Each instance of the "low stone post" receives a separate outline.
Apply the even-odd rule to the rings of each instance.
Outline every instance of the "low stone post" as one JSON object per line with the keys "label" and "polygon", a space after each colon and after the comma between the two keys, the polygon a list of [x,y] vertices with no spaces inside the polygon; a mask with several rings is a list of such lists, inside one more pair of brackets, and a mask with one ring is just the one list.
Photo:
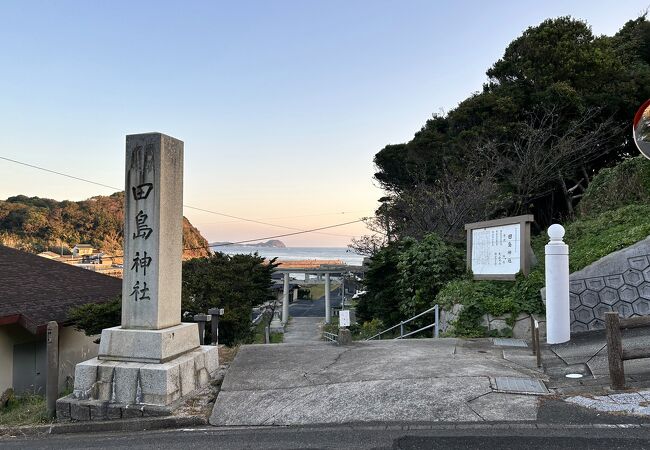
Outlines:
{"label": "low stone post", "polygon": [[547,231],[551,241],[545,246],[546,305],[547,331],[547,343],[554,344],[570,341],[570,317],[569,294],[569,265],[568,261],[569,247],[562,241],[565,231],[560,224],[552,224]]}
{"label": "low stone post", "polygon": [[47,323],[47,338],[46,349],[47,353],[46,392],[47,414],[49,418],[54,418],[56,411],[56,401],[58,397],[59,354],[59,347],[58,324],[55,320]]}
{"label": "low stone post", "polygon": [[196,314],[198,315],[194,315],[194,321],[198,323],[199,335],[199,339],[200,345],[204,345],[205,337],[205,326],[206,322],[211,321],[211,317],[210,315],[202,314]]}
{"label": "low stone post", "polygon": [[211,327],[211,345],[216,346],[218,345],[219,329],[219,320],[220,316],[224,315],[224,308],[210,308],[207,313],[212,316]]}
{"label": "low stone post", "polygon": [[338,344],[341,345],[351,345],[352,343],[352,336],[350,330],[347,328],[341,328],[339,329],[338,338]]}

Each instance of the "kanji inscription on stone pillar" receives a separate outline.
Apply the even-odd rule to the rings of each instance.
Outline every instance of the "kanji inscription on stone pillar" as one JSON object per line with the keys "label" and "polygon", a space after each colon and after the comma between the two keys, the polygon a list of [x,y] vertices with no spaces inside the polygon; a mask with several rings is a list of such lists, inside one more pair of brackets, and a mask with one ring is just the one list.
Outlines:
{"label": "kanji inscription on stone pillar", "polygon": [[156,330],[180,324],[181,316],[182,239],[183,155],[183,142],[160,133],[127,135],[126,146],[125,221],[122,304],[122,329],[147,329]]}

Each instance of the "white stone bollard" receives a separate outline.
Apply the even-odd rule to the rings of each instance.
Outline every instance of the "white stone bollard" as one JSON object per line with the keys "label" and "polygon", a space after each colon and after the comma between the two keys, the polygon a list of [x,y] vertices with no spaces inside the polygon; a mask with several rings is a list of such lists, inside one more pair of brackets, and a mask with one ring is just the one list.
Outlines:
{"label": "white stone bollard", "polygon": [[570,340],[570,317],[569,294],[569,262],[568,257],[569,249],[562,239],[565,233],[564,228],[558,224],[552,224],[547,231],[551,241],[545,246],[546,305],[547,344],[555,344],[566,342]]}

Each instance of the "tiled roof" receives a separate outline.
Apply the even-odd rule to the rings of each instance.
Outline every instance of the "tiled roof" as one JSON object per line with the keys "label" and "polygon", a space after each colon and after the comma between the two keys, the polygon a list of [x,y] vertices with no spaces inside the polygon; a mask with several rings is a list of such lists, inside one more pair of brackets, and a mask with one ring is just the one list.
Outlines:
{"label": "tiled roof", "polygon": [[71,307],[91,303],[105,302],[121,295],[121,280],[28,253],[0,245],[0,324],[19,323],[34,334],[44,331],[48,321],[54,320],[64,324],[68,319],[68,312]]}

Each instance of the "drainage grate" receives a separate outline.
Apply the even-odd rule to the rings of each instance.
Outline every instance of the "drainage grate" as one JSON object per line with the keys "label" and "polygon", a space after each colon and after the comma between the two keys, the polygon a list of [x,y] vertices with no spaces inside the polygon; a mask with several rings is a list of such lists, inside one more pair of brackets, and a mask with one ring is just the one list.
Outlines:
{"label": "drainage grate", "polygon": [[504,338],[493,338],[493,344],[497,346],[523,347],[527,347],[527,343],[522,339]]}
{"label": "drainage grate", "polygon": [[501,377],[495,377],[497,391],[511,393],[534,394],[548,394],[549,392],[544,384],[540,380],[531,378]]}

